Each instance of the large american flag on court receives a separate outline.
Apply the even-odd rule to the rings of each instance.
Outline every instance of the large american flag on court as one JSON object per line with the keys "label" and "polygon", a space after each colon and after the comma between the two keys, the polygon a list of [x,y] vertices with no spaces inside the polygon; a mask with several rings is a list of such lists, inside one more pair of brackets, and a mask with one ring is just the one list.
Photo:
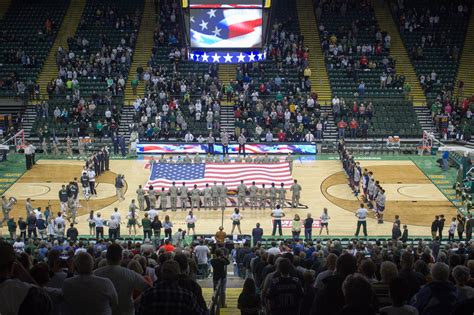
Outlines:
{"label": "large american flag on court", "polygon": [[281,162],[277,163],[269,163],[265,164],[249,163],[184,163],[180,164],[156,163],[152,165],[150,177],[146,185],[147,190],[151,184],[157,190],[161,190],[161,186],[167,189],[172,186],[172,181],[176,182],[176,186],[180,187],[184,181],[189,190],[196,184],[199,189],[204,189],[207,182],[211,187],[216,180],[219,186],[223,180],[228,189],[235,190],[242,179],[248,187],[255,181],[256,185],[261,187],[261,184],[265,184],[266,188],[270,188],[271,183],[275,183],[275,186],[280,187],[281,183],[284,183],[285,188],[289,188],[293,183],[293,179],[290,170],[288,162]]}
{"label": "large american flag on court", "polygon": [[227,47],[229,48],[254,47],[261,46],[262,36],[262,15],[261,10],[251,9],[203,9],[193,10],[190,18],[191,26],[191,47]]}

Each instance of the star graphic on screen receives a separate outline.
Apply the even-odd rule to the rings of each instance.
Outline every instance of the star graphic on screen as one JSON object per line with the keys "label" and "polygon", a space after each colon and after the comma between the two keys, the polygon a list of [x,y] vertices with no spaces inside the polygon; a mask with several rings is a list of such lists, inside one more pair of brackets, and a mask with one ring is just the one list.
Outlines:
{"label": "star graphic on screen", "polygon": [[199,57],[201,57],[197,54],[195,54],[195,59],[193,60],[198,61],[199,61]]}
{"label": "star graphic on screen", "polygon": [[249,55],[249,61],[255,61],[255,56],[256,56],[252,51]]}
{"label": "star graphic on screen", "polygon": [[210,9],[211,10],[206,13],[209,15],[209,19],[213,17],[216,17],[215,12],[216,14],[216,10]]}
{"label": "star graphic on screen", "polygon": [[220,62],[221,55],[220,57],[216,52],[213,57],[212,55],[213,61],[214,62]]}
{"label": "star graphic on screen", "polygon": [[242,52],[236,57],[238,58],[238,62],[245,62],[245,55],[242,54]]}
{"label": "star graphic on screen", "polygon": [[194,60],[194,56],[196,56],[192,53],[191,52],[189,56],[191,57],[188,57],[192,60]]}
{"label": "star graphic on screen", "polygon": [[224,57],[226,63],[228,62],[232,62],[232,58],[233,58],[228,52]]}
{"label": "star graphic on screen", "polygon": [[209,28],[207,27],[208,23],[209,22],[205,22],[203,19],[201,24],[198,25],[201,26],[202,30]]}
{"label": "star graphic on screen", "polygon": [[190,18],[190,22],[194,23],[195,21],[194,16],[191,16]]}
{"label": "star graphic on screen", "polygon": [[262,53],[258,53],[257,55],[257,57],[258,55],[257,60],[262,60],[263,54]]}
{"label": "star graphic on screen", "polygon": [[217,37],[220,36],[220,31],[221,33],[222,29],[220,29],[216,26],[214,31],[211,32]]}
{"label": "star graphic on screen", "polygon": [[205,52],[202,56],[202,61],[204,62],[208,62],[209,56],[209,54],[208,56]]}

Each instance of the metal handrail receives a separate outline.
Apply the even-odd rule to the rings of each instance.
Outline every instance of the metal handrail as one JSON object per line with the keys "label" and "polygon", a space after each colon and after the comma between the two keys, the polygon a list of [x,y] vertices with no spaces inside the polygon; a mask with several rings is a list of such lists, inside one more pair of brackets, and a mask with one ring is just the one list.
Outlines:
{"label": "metal handrail", "polygon": [[211,301],[209,304],[209,309],[210,315],[220,315],[221,302],[221,295],[222,297],[221,291],[223,288],[222,280],[219,280],[215,290],[212,296]]}

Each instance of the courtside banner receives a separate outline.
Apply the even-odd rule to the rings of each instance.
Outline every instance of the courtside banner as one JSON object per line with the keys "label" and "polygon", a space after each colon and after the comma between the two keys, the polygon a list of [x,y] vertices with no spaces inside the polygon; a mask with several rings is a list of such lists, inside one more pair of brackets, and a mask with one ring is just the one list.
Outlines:
{"label": "courtside banner", "polygon": [[[293,220],[287,219],[283,219],[284,220],[281,220],[283,230],[284,229],[291,229]],[[318,218],[318,220],[314,220],[312,226],[314,228],[320,228],[321,226],[321,222]],[[303,231],[304,229],[304,220],[301,220],[301,227]],[[273,221],[272,219],[272,225],[273,223],[274,219]]]}
{"label": "courtside banner", "polygon": [[[209,153],[209,147],[207,144],[199,143],[139,143],[137,146],[137,154],[144,154],[205,154]],[[307,143],[303,144],[299,143],[280,143],[276,144],[268,143],[250,143],[245,145],[245,154],[286,154],[290,153],[295,154],[317,154],[317,149],[316,144],[312,143]],[[229,154],[239,154],[239,144],[228,144],[228,150]],[[223,148],[221,144],[214,144],[214,153],[219,154],[223,153]]]}

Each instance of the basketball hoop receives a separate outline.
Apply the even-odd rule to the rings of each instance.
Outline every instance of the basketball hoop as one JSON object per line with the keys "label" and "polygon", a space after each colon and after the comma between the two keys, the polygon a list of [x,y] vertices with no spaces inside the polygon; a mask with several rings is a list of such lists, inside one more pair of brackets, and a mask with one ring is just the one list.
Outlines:
{"label": "basketball hoop", "polygon": [[8,145],[6,146],[14,145],[17,151],[26,147],[25,142],[24,129],[22,129],[19,131],[14,135],[2,143],[2,145]]}

